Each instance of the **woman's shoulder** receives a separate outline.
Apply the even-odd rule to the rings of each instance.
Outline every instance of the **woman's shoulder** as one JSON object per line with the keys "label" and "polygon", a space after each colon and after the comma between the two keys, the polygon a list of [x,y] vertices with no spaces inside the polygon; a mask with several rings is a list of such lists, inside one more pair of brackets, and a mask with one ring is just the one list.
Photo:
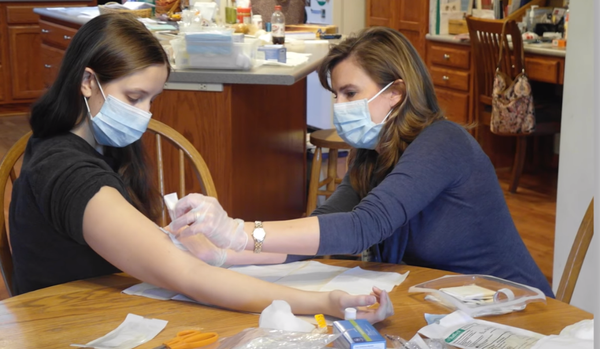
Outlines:
{"label": "woman's shoulder", "polygon": [[443,120],[435,121],[424,129],[416,138],[413,142],[415,144],[420,144],[424,146],[437,148],[442,147],[451,151],[454,151],[462,149],[466,151],[471,150],[476,141],[464,127],[452,121],[447,120]]}

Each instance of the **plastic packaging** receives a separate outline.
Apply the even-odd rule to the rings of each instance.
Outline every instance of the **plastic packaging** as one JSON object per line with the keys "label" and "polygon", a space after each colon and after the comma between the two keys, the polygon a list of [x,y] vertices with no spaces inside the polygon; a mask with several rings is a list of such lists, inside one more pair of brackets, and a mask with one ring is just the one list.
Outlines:
{"label": "plastic packaging", "polygon": [[219,349],[284,349],[309,349],[325,347],[340,336],[337,334],[305,333],[291,332],[259,328],[248,328],[233,336],[226,338],[219,343]]}
{"label": "plastic packaging", "polygon": [[[173,49],[175,57],[175,64],[177,69],[216,69],[239,70],[249,70],[253,67],[256,60],[256,56],[259,43],[259,39],[253,39],[247,38],[242,42],[237,42],[223,43],[215,42],[210,45],[212,53],[204,52],[190,52],[189,48],[193,51],[206,51],[206,46],[191,44],[182,37],[171,41],[171,45]],[[203,48],[200,50],[196,49]]]}
{"label": "plastic packaging", "polygon": [[285,42],[285,15],[281,12],[281,8],[280,4],[275,6],[275,11],[272,15],[271,20],[271,27],[273,44],[278,45],[283,45]]}
{"label": "plastic packaging", "polygon": [[[431,294],[424,299],[435,301],[452,310],[461,310],[472,317],[503,314],[524,309],[528,303],[538,301],[546,303],[546,298],[542,291],[533,287],[487,275],[449,275],[410,287],[408,292],[423,292]],[[463,288],[456,289],[463,286],[471,286],[467,289]],[[470,294],[463,291],[472,291]],[[491,292],[487,294],[484,290]]]}

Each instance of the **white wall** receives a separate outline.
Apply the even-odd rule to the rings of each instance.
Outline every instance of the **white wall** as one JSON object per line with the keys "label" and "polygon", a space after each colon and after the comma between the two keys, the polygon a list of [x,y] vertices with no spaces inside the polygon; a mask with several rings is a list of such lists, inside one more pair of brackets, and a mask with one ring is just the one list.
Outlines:
{"label": "white wall", "polygon": [[[594,11],[589,10],[594,7],[594,0],[579,0],[570,2],[570,15],[564,87],[558,182],[553,281],[553,289],[556,290],[574,239],[584,214],[593,195],[595,179],[594,170],[594,112],[595,100],[599,97],[594,94],[594,78],[595,62],[593,49],[594,39],[591,31],[594,26]],[[595,310],[598,304],[598,290],[596,284],[598,276],[596,251],[594,238],[587,255],[570,304],[591,312]]]}

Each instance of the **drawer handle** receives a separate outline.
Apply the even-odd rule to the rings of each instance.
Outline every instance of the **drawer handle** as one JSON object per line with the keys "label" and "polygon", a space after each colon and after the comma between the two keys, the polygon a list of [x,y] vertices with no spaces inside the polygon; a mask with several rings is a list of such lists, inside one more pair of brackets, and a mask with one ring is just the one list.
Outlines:
{"label": "drawer handle", "polygon": [[445,81],[448,81],[450,78],[448,76],[444,76],[441,78]]}
{"label": "drawer handle", "polygon": [[48,33],[51,31],[47,29],[41,29],[41,32],[44,33]]}
{"label": "drawer handle", "polygon": [[49,69],[53,66],[49,64],[48,64],[44,64],[44,67],[48,69]]}
{"label": "drawer handle", "polygon": [[449,60],[450,59],[450,55],[448,54],[444,54],[443,57],[445,60]]}
{"label": "drawer handle", "polygon": [[65,35],[63,36],[64,40],[71,40],[71,36]]}

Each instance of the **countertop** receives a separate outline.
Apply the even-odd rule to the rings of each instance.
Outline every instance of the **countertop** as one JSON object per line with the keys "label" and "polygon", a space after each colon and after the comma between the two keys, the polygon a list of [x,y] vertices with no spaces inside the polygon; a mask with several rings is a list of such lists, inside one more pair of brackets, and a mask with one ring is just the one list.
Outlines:
{"label": "countertop", "polygon": [[[538,44],[534,44],[524,43],[524,49],[526,53],[536,54],[549,56],[562,57],[564,58],[566,55],[566,48],[561,48],[553,47],[548,43]],[[448,43],[466,45],[470,45],[470,41],[459,40],[455,38],[455,35],[437,35],[427,34],[425,39],[432,41],[444,42]]]}
{"label": "countertop", "polygon": [[60,3],[67,2],[83,2],[90,1],[91,3],[91,0],[0,0],[0,3],[8,3],[6,2],[13,3],[35,3],[60,2]]}
{"label": "countertop", "polygon": [[[309,59],[309,61],[296,67],[264,66],[258,67],[248,71],[226,70],[193,70],[175,69],[171,72],[168,83],[190,84],[245,84],[268,85],[291,85],[304,78],[318,67],[324,55],[319,56],[314,54]],[[76,14],[77,8],[54,9],[40,8],[35,8],[34,12],[40,15],[67,22],[83,25],[89,21],[92,17],[78,17]]]}

